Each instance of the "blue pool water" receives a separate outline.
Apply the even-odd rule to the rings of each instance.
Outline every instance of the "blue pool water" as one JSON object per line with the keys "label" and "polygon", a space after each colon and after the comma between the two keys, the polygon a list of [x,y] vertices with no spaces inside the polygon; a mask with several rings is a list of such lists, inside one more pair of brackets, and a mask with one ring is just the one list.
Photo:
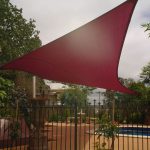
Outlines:
{"label": "blue pool water", "polygon": [[128,135],[130,135],[133,136],[131,135],[136,136],[145,136],[150,137],[150,128],[135,127],[120,127],[119,130],[119,134]]}

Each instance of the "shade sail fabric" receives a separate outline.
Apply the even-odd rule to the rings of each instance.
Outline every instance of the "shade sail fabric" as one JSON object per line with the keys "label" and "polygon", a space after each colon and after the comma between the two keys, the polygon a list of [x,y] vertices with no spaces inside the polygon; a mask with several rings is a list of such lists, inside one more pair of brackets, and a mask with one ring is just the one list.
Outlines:
{"label": "shade sail fabric", "polygon": [[131,94],[134,92],[121,85],[118,79],[118,66],[121,52],[127,30],[134,8],[136,4],[137,0],[128,0],[112,10],[90,22],[79,28],[73,31],[54,41],[49,43],[26,55],[2,66],[1,69],[12,69],[19,70],[32,73],[45,79],[53,80],[58,81],[70,83],[74,83],[84,85],[109,89]]}

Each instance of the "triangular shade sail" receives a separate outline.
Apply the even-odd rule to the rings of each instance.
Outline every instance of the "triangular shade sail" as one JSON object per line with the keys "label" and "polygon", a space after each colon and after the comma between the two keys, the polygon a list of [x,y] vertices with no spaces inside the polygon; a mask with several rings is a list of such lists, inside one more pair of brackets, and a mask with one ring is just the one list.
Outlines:
{"label": "triangular shade sail", "polygon": [[74,31],[69,33],[62,37],[41,47],[34,51],[3,66],[2,65],[2,69],[12,69],[19,70],[32,73],[45,79],[53,80],[58,81],[70,83],[74,83],[84,85],[109,89],[131,94],[135,93],[134,92],[121,85],[118,79],[118,66],[121,52],[123,44],[127,30],[134,8],[136,4],[137,0],[128,0],[112,10],[94,20],[79,28]]}

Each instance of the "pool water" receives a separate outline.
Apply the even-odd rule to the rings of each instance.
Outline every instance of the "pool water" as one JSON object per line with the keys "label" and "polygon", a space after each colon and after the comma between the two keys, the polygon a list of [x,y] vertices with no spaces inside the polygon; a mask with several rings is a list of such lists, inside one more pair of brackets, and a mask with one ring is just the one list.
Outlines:
{"label": "pool water", "polygon": [[150,128],[146,128],[142,127],[144,128],[140,127],[120,127],[119,130],[119,134],[127,135],[140,136],[145,136],[150,137]]}

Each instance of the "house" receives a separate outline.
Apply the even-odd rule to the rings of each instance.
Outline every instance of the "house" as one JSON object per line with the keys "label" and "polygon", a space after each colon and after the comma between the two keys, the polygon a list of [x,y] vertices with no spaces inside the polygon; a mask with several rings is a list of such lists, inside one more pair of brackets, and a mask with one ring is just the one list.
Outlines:
{"label": "house", "polygon": [[104,105],[103,104],[104,97],[102,93],[105,91],[104,89],[96,88],[90,92],[87,97],[89,103],[91,103],[91,105],[94,105],[94,101],[95,101],[95,105],[99,105],[100,102],[100,105]]}
{"label": "house", "polygon": [[46,103],[46,105],[48,105],[54,102],[54,103],[59,105],[60,104],[59,99],[60,98],[58,98],[60,94],[64,92],[65,90],[69,89],[69,86],[61,83],[53,82],[48,80],[44,80],[45,84],[49,87],[49,99]]}

